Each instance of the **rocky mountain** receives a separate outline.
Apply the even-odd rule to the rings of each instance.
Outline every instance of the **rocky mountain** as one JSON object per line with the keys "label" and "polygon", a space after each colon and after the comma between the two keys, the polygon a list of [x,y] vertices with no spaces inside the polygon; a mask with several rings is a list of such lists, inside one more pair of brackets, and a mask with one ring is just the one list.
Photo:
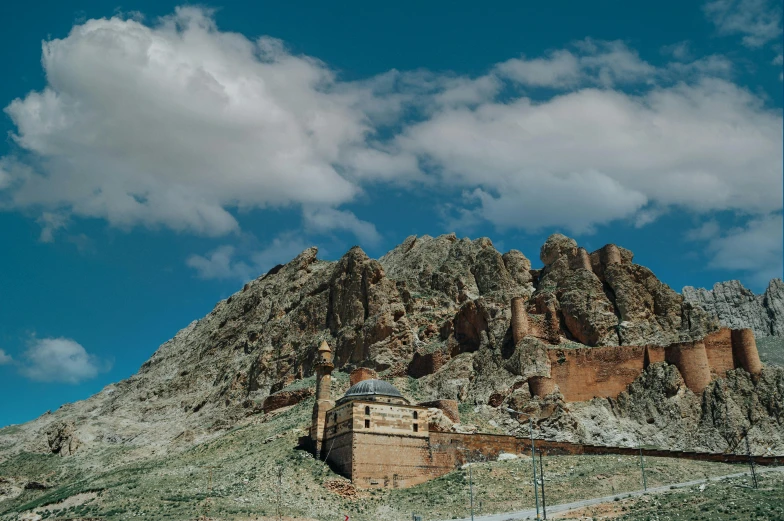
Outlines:
{"label": "rocky mountain", "polygon": [[[525,429],[498,406],[538,413],[540,432],[551,439],[630,444],[640,439],[671,448],[702,448],[725,450],[727,430],[756,424],[754,443],[766,450],[784,451],[784,369],[766,368],[757,382],[740,370],[711,384],[700,397],[687,389],[677,371],[663,363],[652,365],[619,399],[595,399],[590,402],[566,403],[555,394],[543,400],[532,398],[525,380],[538,370],[536,350],[545,343],[569,346],[659,345],[699,339],[720,327],[711,315],[658,280],[649,269],[633,263],[633,253],[610,244],[590,254],[564,235],[552,235],[539,252],[544,268],[534,271],[528,258],[516,249],[501,254],[488,239],[459,239],[454,235],[411,237],[376,261],[355,246],[336,262],[319,261],[316,248],[307,249],[289,263],[277,266],[218,304],[208,315],[186,327],[160,347],[132,378],[110,385],[89,399],[64,406],[29,423],[0,430],[0,461],[22,452],[88,456],[121,446],[122,462],[179,452],[250,421],[265,421],[264,402],[273,394],[281,404],[308,399],[317,347],[324,338],[334,348],[336,369],[344,374],[359,366],[372,368],[406,389],[416,389],[418,400],[455,398],[508,433]],[[544,339],[528,337],[516,345],[512,338],[510,300],[522,296],[535,326],[545,332]]]}
{"label": "rocky mountain", "polygon": [[711,315],[719,320],[723,326],[733,328],[750,328],[754,330],[756,336],[760,337],[775,336],[784,337],[784,282],[780,279],[772,279],[763,295],[757,295],[747,289],[737,280],[715,283],[712,290],[688,286],[683,288],[682,293],[686,301],[701,307]]}

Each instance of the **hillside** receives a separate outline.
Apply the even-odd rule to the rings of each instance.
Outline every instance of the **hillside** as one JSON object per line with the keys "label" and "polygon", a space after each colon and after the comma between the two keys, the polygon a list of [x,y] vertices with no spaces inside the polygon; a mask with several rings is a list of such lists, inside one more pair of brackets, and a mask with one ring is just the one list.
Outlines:
{"label": "hillside", "polygon": [[[338,479],[329,469],[293,446],[308,424],[312,398],[308,398],[317,346],[325,338],[333,348],[338,376],[332,392],[338,395],[348,387],[347,373],[357,366],[371,367],[393,382],[413,401],[456,397],[461,403],[461,422],[487,431],[527,434],[529,429],[503,411],[504,406],[538,415],[537,435],[550,439],[632,446],[640,443],[675,449],[725,450],[749,426],[753,450],[784,455],[784,369],[769,365],[755,382],[744,370],[732,370],[697,396],[686,388],[678,371],[665,363],[653,364],[618,398],[566,403],[557,393],[544,399],[532,398],[525,380],[538,369],[530,355],[538,339],[512,342],[510,300],[521,296],[550,342],[563,348],[629,345],[662,345],[699,339],[720,327],[717,319],[664,284],[649,269],[633,263],[633,252],[610,245],[589,254],[568,237],[553,235],[539,252],[544,268],[533,271],[527,256],[516,250],[500,253],[487,238],[472,240],[446,235],[438,237],[411,237],[376,261],[355,246],[337,262],[320,261],[313,247],[248,284],[162,345],[132,378],[111,385],[86,400],[64,406],[29,423],[0,429],[0,507],[0,512],[24,511],[81,493],[99,501],[102,517],[146,508],[138,495],[156,490],[150,508],[163,509],[174,518],[187,518],[205,498],[206,466],[220,467],[225,512],[268,512],[271,469],[278,461],[310,478],[297,482],[289,498],[306,518],[305,505],[317,500],[321,511],[337,513],[347,503],[322,487],[323,481]],[[273,394],[294,398],[281,410],[264,412],[264,399]],[[47,490],[23,489],[32,480],[54,485]]]}

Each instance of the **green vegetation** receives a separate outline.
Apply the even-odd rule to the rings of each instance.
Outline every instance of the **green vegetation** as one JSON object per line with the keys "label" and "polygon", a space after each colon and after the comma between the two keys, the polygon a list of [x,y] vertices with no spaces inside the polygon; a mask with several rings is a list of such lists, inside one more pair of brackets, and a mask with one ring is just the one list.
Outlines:
{"label": "green vegetation", "polygon": [[607,519],[613,519],[617,521],[679,521],[684,520],[697,521],[763,520],[768,521],[784,519],[784,476],[779,472],[758,475],[759,489],[750,488],[750,479],[746,477],[725,479],[711,482],[704,486],[697,486],[672,490],[662,494],[650,495],[590,507],[572,512],[562,519],[583,519],[587,517]]}
{"label": "green vegetation", "polygon": [[[296,448],[298,436],[305,435],[313,402],[310,398],[262,423],[260,416],[211,440],[181,452],[121,465],[114,464],[127,448],[108,450],[92,458],[23,454],[0,464],[0,476],[46,481],[54,486],[46,490],[26,490],[18,497],[0,502],[0,520],[15,520],[18,512],[35,509],[45,518],[97,517],[108,520],[123,520],[141,516],[157,519],[186,520],[206,514],[215,519],[236,519],[274,515],[277,498],[277,467],[284,467],[281,501],[282,511],[290,517],[331,520],[347,514],[357,521],[408,519],[414,511],[429,520],[468,516],[467,470],[459,470],[409,489],[360,491],[357,497],[347,499],[328,490],[323,484],[340,478],[328,466]],[[630,456],[545,456],[545,475],[548,500],[553,503],[635,490],[641,486],[638,459]],[[514,461],[474,463],[475,503],[484,513],[508,511],[533,506],[530,458],[523,457]],[[738,472],[744,468],[725,464],[651,458],[645,461],[649,486]],[[462,405],[460,412],[470,419],[474,409]],[[402,378],[401,387],[406,392],[414,392]]]}

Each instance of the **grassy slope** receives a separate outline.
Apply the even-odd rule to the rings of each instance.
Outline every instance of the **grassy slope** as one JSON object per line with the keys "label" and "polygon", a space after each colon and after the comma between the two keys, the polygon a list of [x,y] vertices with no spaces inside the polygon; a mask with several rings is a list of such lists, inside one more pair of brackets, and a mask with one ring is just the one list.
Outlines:
{"label": "grassy slope", "polygon": [[[309,420],[313,400],[308,400],[262,423],[255,421],[230,431],[219,438],[196,446],[181,453],[124,465],[102,472],[118,454],[107,450],[97,461],[94,469],[84,470],[76,466],[78,455],[72,458],[27,454],[0,464],[0,476],[16,476],[39,480],[54,472],[49,479],[58,485],[46,491],[25,491],[20,497],[0,503],[0,519],[14,519],[17,512],[50,505],[40,513],[46,518],[92,516],[115,520],[143,516],[154,519],[193,519],[209,510],[210,517],[232,519],[258,515],[274,515],[277,493],[276,467],[284,466],[282,502],[284,513],[291,516],[322,519],[342,519],[342,514],[350,514],[352,521],[410,519],[412,511],[422,514],[425,519],[442,519],[467,515],[468,493],[466,470],[459,470],[427,483],[405,490],[362,492],[358,499],[346,499],[326,489],[323,482],[339,479],[327,466],[294,447]],[[548,501],[555,503],[639,488],[639,468],[636,458],[611,456],[544,457]],[[511,461],[474,464],[475,502],[485,512],[507,511],[533,505],[530,458]],[[655,485],[735,472],[738,466],[650,458],[647,462],[649,485]],[[86,491],[98,491],[98,497],[85,504],[64,510],[51,506],[58,501]],[[210,467],[213,467],[212,489],[209,493]]]}
{"label": "grassy slope", "polygon": [[750,478],[736,478],[720,480],[709,484],[701,491],[699,486],[675,490],[662,494],[622,500],[617,502],[590,507],[558,517],[562,519],[612,519],[618,521],[686,521],[714,521],[747,520],[771,521],[784,519],[784,475],[777,472],[758,476],[759,488],[756,490],[749,488]]}

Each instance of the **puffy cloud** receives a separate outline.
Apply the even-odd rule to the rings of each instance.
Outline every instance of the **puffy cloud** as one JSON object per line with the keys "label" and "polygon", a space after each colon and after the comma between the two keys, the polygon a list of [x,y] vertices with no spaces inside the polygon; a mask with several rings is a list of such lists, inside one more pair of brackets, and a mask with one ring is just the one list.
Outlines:
{"label": "puffy cloud", "polygon": [[[656,68],[625,44],[587,39],[538,57],[519,57],[490,67],[486,74],[473,77],[427,71],[390,71],[361,81],[345,82],[317,58],[292,55],[281,41],[266,37],[252,41],[241,35],[218,30],[208,11],[188,6],[153,26],[119,18],[91,20],[76,26],[66,38],[45,42],[42,62],[47,75],[48,87],[11,103],[6,110],[18,129],[14,138],[23,153],[0,159],[0,208],[37,212],[45,242],[75,215],[103,218],[116,227],[162,226],[211,236],[239,231],[233,211],[296,204],[303,212],[303,230],[317,235],[343,229],[370,243],[380,240],[375,226],[340,208],[372,183],[395,183],[411,190],[415,184],[440,193],[467,195],[444,205],[459,223],[476,223],[484,219],[498,225],[532,230],[552,226],[587,234],[598,225],[626,218],[643,227],[673,206],[699,213],[727,209],[761,216],[781,209],[782,112],[767,108],[762,98],[731,82],[732,64],[721,55],[691,59],[683,42],[669,51],[677,60]],[[224,247],[187,261],[201,276],[247,278],[259,272],[251,249],[243,253]]]}
{"label": "puffy cloud", "polygon": [[4,350],[0,349],[0,365],[4,365],[9,364],[13,361],[12,357],[10,355],[6,354]]}
{"label": "puffy cloud", "polygon": [[[338,205],[352,199],[360,187],[341,176],[334,166],[342,155],[365,147],[365,137],[370,130],[366,114],[356,106],[357,98],[337,89],[334,73],[316,59],[289,54],[280,42],[266,37],[253,42],[241,35],[217,30],[209,13],[197,8],[180,8],[154,28],[119,18],[90,20],[74,27],[67,37],[44,42],[42,62],[49,83],[44,90],[13,101],[5,110],[17,127],[15,143],[38,159],[35,170],[17,170],[10,204],[17,208],[40,207],[49,212],[64,210],[79,216],[104,218],[115,226],[162,226],[208,235],[220,235],[237,230],[238,224],[228,209],[297,204]],[[53,228],[44,223],[44,241]]]}
{"label": "puffy cloud", "polygon": [[495,70],[500,75],[527,86],[539,87],[567,88],[590,83],[611,87],[616,84],[644,82],[657,73],[657,69],[641,59],[637,53],[619,41],[606,42],[587,39],[576,43],[577,53],[566,50],[557,50],[550,53],[548,57],[531,59],[521,58],[511,59],[498,65]]}
{"label": "puffy cloud", "polygon": [[782,30],[781,24],[782,16],[781,3],[775,0],[713,0],[704,4],[703,8],[704,12],[710,21],[715,24],[720,34],[730,35],[735,34],[740,34],[744,35],[742,39],[744,45],[751,48],[761,47],[767,43],[780,37]]}
{"label": "puffy cloud", "polygon": [[300,237],[290,233],[276,237],[264,248],[243,252],[231,245],[223,245],[211,251],[204,256],[195,254],[188,257],[186,264],[195,270],[198,277],[204,279],[218,279],[237,280],[244,282],[258,277],[276,265],[286,263],[310,246]]}
{"label": "puffy cloud", "polygon": [[103,370],[108,369],[108,365],[88,353],[80,344],[73,340],[65,338],[46,338],[31,340],[23,356],[25,360],[19,371],[25,376],[34,380],[46,382],[61,382],[75,384],[94,377]]}
{"label": "puffy cloud", "polygon": [[655,87],[638,96],[611,90],[586,88],[538,102],[522,97],[508,102],[490,100],[474,108],[460,107],[443,108],[426,120],[408,127],[396,140],[400,149],[413,154],[439,175],[442,185],[454,187],[474,187],[483,217],[499,225],[535,229],[545,226],[563,226],[576,232],[592,230],[593,225],[632,217],[648,203],[663,208],[674,206],[697,212],[728,209],[759,214],[781,209],[782,119],[779,112],[765,109],[761,99],[727,81],[713,78],[690,84],[680,83],[670,87]]}

